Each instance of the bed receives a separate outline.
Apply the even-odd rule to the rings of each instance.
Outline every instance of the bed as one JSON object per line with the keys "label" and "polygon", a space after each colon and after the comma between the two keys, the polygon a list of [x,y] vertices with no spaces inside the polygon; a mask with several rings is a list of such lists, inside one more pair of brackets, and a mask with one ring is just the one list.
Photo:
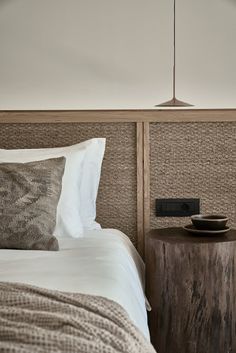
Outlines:
{"label": "bed", "polygon": [[[149,336],[145,300],[143,289],[144,281],[144,266],[143,262],[127,236],[117,230],[107,229],[87,232],[83,238],[79,239],[74,239],[62,238],[59,240],[60,246],[60,252],[40,251],[8,250],[0,250],[0,282],[12,283],[21,283],[54,291],[58,291],[66,293],[79,293],[91,296],[106,298],[120,305],[127,313],[130,319],[149,342]],[[9,336],[1,329],[2,325],[12,327],[12,324],[4,316],[6,307],[2,306],[0,310],[0,341],[4,336],[5,344],[0,342],[0,349],[4,353],[4,348],[8,351],[16,351],[21,352],[18,345],[18,341],[13,344],[9,341]],[[142,351],[144,345],[140,343],[140,352],[144,352]],[[24,288],[20,288],[20,293],[24,295]],[[133,352],[132,348],[126,352]],[[50,351],[46,346],[45,351]],[[23,351],[28,351],[25,346]],[[109,343],[110,349],[113,345]],[[112,351],[116,352],[114,346]],[[147,353],[149,351],[146,344]],[[1,301],[1,305],[5,304]],[[110,305],[109,301],[106,305]]]}
{"label": "bed", "polygon": [[149,333],[147,325],[147,319],[145,303],[145,298],[143,293],[144,277],[144,264],[137,252],[129,240],[124,234],[117,230],[109,229],[88,231],[83,238],[76,239],[64,238],[60,238],[59,242],[60,246],[60,252],[41,251],[7,250],[0,249],[0,281],[13,282],[19,282],[37,286],[49,289],[75,293],[82,293],[103,296],[115,301],[125,308],[132,320],[145,336],[149,339]]}
{"label": "bed", "polygon": [[[58,215],[63,208],[71,210],[67,214],[67,226],[62,227],[64,220],[60,221],[59,236],[50,234],[54,239],[53,247],[46,249],[38,243],[30,248],[13,242],[10,247],[3,245],[0,251],[0,352],[90,352],[154,352],[149,340],[149,334],[147,322],[147,311],[148,305],[144,292],[144,263],[134,246],[136,241],[136,232],[123,215],[124,198],[120,198],[115,214],[107,214],[97,208],[101,221],[114,218],[120,222],[120,229],[128,229],[129,237],[117,229],[102,229],[95,219],[94,209],[90,212],[87,204],[89,199],[94,207],[98,184],[94,179],[101,176],[94,171],[94,160],[90,164],[93,169],[93,186],[86,196],[83,180],[88,184],[88,178],[81,173],[78,192],[83,196],[84,201],[77,218],[75,214],[72,219],[73,209],[69,202],[73,195],[61,205],[61,195],[58,199],[55,230],[58,225]],[[5,179],[1,176],[2,170],[14,166],[16,172],[23,164],[23,172],[28,168],[48,169],[47,164],[54,163],[49,180],[57,179],[55,171],[62,175],[61,194],[65,195],[64,180],[68,169],[69,154],[64,158],[47,151],[45,155],[36,158],[27,152],[21,150],[9,157],[9,153],[0,150],[0,178],[2,183]],[[130,164],[131,175],[128,170],[123,192],[127,199],[133,194],[132,177],[136,181]],[[114,180],[111,174],[107,180],[110,185],[117,184],[119,189],[123,178]],[[105,190],[105,200],[102,196],[98,204],[108,203],[107,184],[101,184]],[[106,166],[115,149],[109,151],[109,140]],[[44,220],[31,214],[31,218],[43,224]],[[83,230],[76,233],[80,217]],[[133,154],[128,152],[128,157],[133,160]],[[2,235],[6,229],[0,225]],[[18,229],[15,234],[19,241]],[[74,185],[72,178],[68,184]],[[64,168],[64,174],[60,171]],[[1,204],[1,210],[5,209]],[[130,161],[126,160],[128,166]]]}

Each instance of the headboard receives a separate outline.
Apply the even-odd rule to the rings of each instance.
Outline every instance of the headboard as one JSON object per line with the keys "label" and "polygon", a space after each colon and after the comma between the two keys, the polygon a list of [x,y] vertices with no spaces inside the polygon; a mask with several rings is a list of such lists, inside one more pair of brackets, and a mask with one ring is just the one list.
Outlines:
{"label": "headboard", "polygon": [[129,236],[133,243],[137,246],[137,204],[136,200],[137,188],[136,145],[136,125],[133,123],[64,123],[33,124],[28,123],[24,124],[0,124],[0,148],[14,149],[19,148],[40,148],[64,146],[81,142],[94,137],[106,137],[106,150],[104,159],[97,203],[97,220],[105,228],[115,228],[119,229]]}
{"label": "headboard", "polygon": [[[225,110],[144,110],[70,111],[0,111],[0,148],[36,148],[64,146],[74,144],[95,137],[105,137],[107,142],[97,203],[97,219],[104,228],[115,228],[119,229],[129,236],[141,255],[144,255],[144,247],[145,235],[149,229],[158,226],[167,226],[171,224],[181,224],[180,220],[173,219],[163,220],[157,220],[154,213],[154,199],[158,197],[185,196],[200,196],[205,200],[197,188],[202,185],[185,189],[185,184],[181,178],[176,179],[175,187],[173,190],[172,176],[173,162],[178,173],[178,167],[184,170],[185,166],[183,160],[190,150],[193,158],[197,156],[197,148],[203,155],[210,152],[209,158],[215,159],[217,143],[213,136],[218,135],[221,146],[228,154],[236,151],[235,131],[236,127],[236,109]],[[200,139],[206,128],[209,129],[209,140],[198,146]],[[222,199],[229,209],[233,198],[225,192]],[[195,147],[187,148],[186,141],[195,138]],[[172,159],[166,164],[168,168],[166,177],[164,167],[167,157]],[[219,176],[224,175],[224,167],[222,163]],[[216,193],[221,187],[223,182],[218,181]],[[236,225],[235,211],[231,211]],[[212,203],[206,200],[205,204],[212,207]],[[236,175],[232,182],[236,185]],[[209,160],[213,167],[215,161]],[[176,162],[174,158],[177,152]],[[236,168],[235,162],[232,168]],[[169,153],[170,148],[173,153]],[[228,183],[229,188],[232,183]]]}
{"label": "headboard", "polygon": [[174,218],[169,217],[160,218],[156,217],[154,204],[155,198],[180,198],[184,197],[189,198],[195,197],[200,199],[201,213],[213,213],[226,214],[229,218],[229,226],[236,227],[236,122],[204,122],[200,124],[194,122],[188,123],[150,123],[150,184],[151,204],[150,227],[155,228],[169,227],[170,225],[181,226],[188,224],[190,219],[184,217]]}

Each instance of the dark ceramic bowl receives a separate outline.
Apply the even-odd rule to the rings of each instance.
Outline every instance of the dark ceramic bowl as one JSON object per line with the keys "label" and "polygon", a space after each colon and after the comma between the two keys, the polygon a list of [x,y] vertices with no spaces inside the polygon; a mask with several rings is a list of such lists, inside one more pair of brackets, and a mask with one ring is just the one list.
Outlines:
{"label": "dark ceramic bowl", "polygon": [[227,223],[228,219],[226,216],[220,215],[204,215],[198,214],[200,215],[193,215],[191,216],[191,220],[196,229],[207,230],[220,230],[225,228]]}

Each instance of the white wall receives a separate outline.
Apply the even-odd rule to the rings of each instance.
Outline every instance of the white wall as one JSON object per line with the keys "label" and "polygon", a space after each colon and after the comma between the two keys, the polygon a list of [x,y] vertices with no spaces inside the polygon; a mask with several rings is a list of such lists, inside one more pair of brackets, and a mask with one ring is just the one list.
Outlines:
{"label": "white wall", "polygon": [[[171,98],[172,36],[172,0],[16,0],[0,0],[0,109],[96,109],[151,108],[156,104]],[[236,0],[177,0],[177,94],[178,98],[194,103],[196,108],[219,108],[236,107]]]}

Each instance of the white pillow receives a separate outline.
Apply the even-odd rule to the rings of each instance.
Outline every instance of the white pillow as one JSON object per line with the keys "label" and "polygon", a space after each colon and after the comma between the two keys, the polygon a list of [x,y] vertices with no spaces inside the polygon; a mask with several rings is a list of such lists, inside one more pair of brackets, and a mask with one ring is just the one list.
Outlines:
{"label": "white pillow", "polygon": [[101,226],[95,221],[96,217],[96,202],[101,173],[102,162],[104,157],[106,140],[105,138],[95,138],[81,143],[86,149],[86,154],[83,163],[81,179],[80,200],[80,214],[84,230],[88,230],[101,229]]}
{"label": "white pillow", "polygon": [[0,149],[0,163],[7,162],[27,162],[41,160],[55,157],[66,156],[66,162],[65,170],[62,182],[62,190],[57,210],[57,220],[54,235],[59,237],[62,236],[81,237],[84,230],[100,229],[100,225],[95,222],[96,214],[96,201],[101,171],[101,167],[105,149],[105,138],[96,138],[75,145],[56,148],[34,149],[30,149],[10,150]]}

